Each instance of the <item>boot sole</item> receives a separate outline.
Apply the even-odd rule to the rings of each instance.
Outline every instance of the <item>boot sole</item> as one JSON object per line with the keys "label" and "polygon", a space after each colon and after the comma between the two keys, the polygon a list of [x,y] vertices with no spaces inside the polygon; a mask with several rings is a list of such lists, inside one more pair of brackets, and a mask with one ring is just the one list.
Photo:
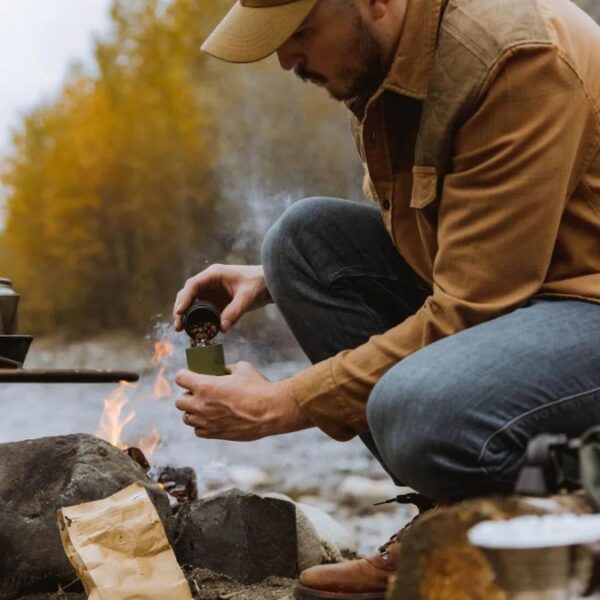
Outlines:
{"label": "boot sole", "polygon": [[385,592],[358,593],[328,592],[306,587],[299,584],[294,588],[294,600],[384,600],[385,596]]}

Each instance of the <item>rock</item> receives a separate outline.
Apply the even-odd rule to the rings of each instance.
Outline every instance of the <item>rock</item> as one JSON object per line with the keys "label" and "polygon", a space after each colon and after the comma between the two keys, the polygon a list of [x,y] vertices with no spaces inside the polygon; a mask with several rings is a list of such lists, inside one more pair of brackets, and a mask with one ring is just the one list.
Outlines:
{"label": "rock", "polygon": [[0,563],[0,600],[11,600],[21,595],[56,591],[59,585],[67,585],[75,579],[75,572],[64,554],[56,519],[57,510],[62,507],[104,498],[137,481],[146,487],[168,532],[171,518],[167,496],[152,484],[139,466],[126,453],[91,435],[79,434],[0,444]]}
{"label": "rock", "polygon": [[244,491],[252,491],[263,486],[267,485],[270,481],[269,475],[260,468],[249,465],[239,465],[235,466],[231,466],[228,470],[229,476],[235,487],[242,489]]}
{"label": "rock", "polygon": [[314,564],[339,562],[348,558],[355,558],[357,547],[356,539],[348,530],[332,517],[328,514],[316,507],[302,503],[298,503],[297,508],[298,512],[306,517],[310,522],[313,527],[320,545],[322,554],[319,563]]}
{"label": "rock", "polygon": [[310,520],[303,511],[299,510],[296,505],[297,550],[298,556],[298,570],[300,573],[306,569],[324,563],[324,551],[318,533]]}
{"label": "rock", "polygon": [[339,495],[343,498],[345,502],[369,508],[375,503],[387,500],[401,494],[412,492],[410,488],[396,486],[391,479],[379,480],[372,479],[360,476],[353,475],[344,478],[339,488]]}
{"label": "rock", "polygon": [[296,576],[298,562],[295,506],[291,503],[278,499],[262,497],[235,489],[220,494],[183,505],[177,515],[174,549],[180,564],[196,568],[207,569],[223,574],[241,583],[258,583],[270,576],[275,576],[292,578]]}
{"label": "rock", "polygon": [[339,562],[345,559],[356,557],[356,541],[347,529],[320,508],[303,503],[295,502],[285,495],[277,493],[270,493],[265,497],[276,498],[290,502],[295,506],[296,514],[298,564],[299,572],[316,565]]}
{"label": "rock", "polygon": [[398,567],[396,577],[390,584],[386,596],[386,600],[436,600],[440,598],[447,600],[504,600],[508,597],[506,591],[500,587],[492,569],[482,550],[469,543],[467,533],[474,525],[483,521],[508,519],[522,515],[563,514],[567,512],[577,514],[591,512],[583,497],[575,495],[563,495],[544,499],[513,496],[484,498],[469,500],[447,507],[426,512],[412,523],[403,535],[398,558]]}

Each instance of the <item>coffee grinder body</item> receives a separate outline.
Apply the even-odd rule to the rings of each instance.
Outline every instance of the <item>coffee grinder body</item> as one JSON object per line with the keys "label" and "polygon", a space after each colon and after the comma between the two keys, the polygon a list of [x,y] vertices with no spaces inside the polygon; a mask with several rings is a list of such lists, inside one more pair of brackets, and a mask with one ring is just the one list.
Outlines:
{"label": "coffee grinder body", "polygon": [[228,373],[226,366],[222,344],[213,344],[213,340],[220,330],[220,311],[214,304],[201,300],[196,300],[185,313],[183,319],[184,328],[191,340],[191,347],[185,350],[188,369],[197,373],[211,375],[224,375]]}

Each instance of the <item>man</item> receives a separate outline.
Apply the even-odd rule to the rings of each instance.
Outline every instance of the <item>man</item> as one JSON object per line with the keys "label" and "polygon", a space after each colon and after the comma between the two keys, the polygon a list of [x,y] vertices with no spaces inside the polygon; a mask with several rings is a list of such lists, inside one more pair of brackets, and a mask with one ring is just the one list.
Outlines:
{"label": "man", "polygon": [[[180,372],[177,383],[188,390],[176,403],[199,437],[245,440],[317,426],[339,441],[359,434],[394,479],[438,501],[453,501],[473,495],[512,491],[528,440],[540,432],[563,432],[575,437],[600,418],[600,28],[567,0],[240,0],[202,46],[205,51],[226,61],[251,62],[276,52],[281,65],[345,102],[352,113],[355,137],[367,171],[366,186],[377,203],[371,206],[324,198],[307,199],[292,206],[272,228],[263,245],[263,266],[213,266],[188,280],[176,299],[174,316],[179,329],[183,311],[196,296],[212,298],[224,308],[222,326],[227,332],[244,313],[274,300],[314,365],[285,381],[269,382],[247,363],[233,365],[229,377],[215,378]],[[311,569],[302,575],[297,598],[381,598],[397,552],[394,541],[369,559]]]}

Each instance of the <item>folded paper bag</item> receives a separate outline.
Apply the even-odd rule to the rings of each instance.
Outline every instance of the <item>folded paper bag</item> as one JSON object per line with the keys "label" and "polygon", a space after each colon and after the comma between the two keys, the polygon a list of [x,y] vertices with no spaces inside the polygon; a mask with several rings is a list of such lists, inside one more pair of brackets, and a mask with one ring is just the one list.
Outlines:
{"label": "folded paper bag", "polygon": [[161,521],[144,487],[138,484],[134,484],[105,499],[62,508],[58,512],[58,521],[63,545],[66,555],[76,570],[91,600],[192,600],[190,589],[171,548]]}

